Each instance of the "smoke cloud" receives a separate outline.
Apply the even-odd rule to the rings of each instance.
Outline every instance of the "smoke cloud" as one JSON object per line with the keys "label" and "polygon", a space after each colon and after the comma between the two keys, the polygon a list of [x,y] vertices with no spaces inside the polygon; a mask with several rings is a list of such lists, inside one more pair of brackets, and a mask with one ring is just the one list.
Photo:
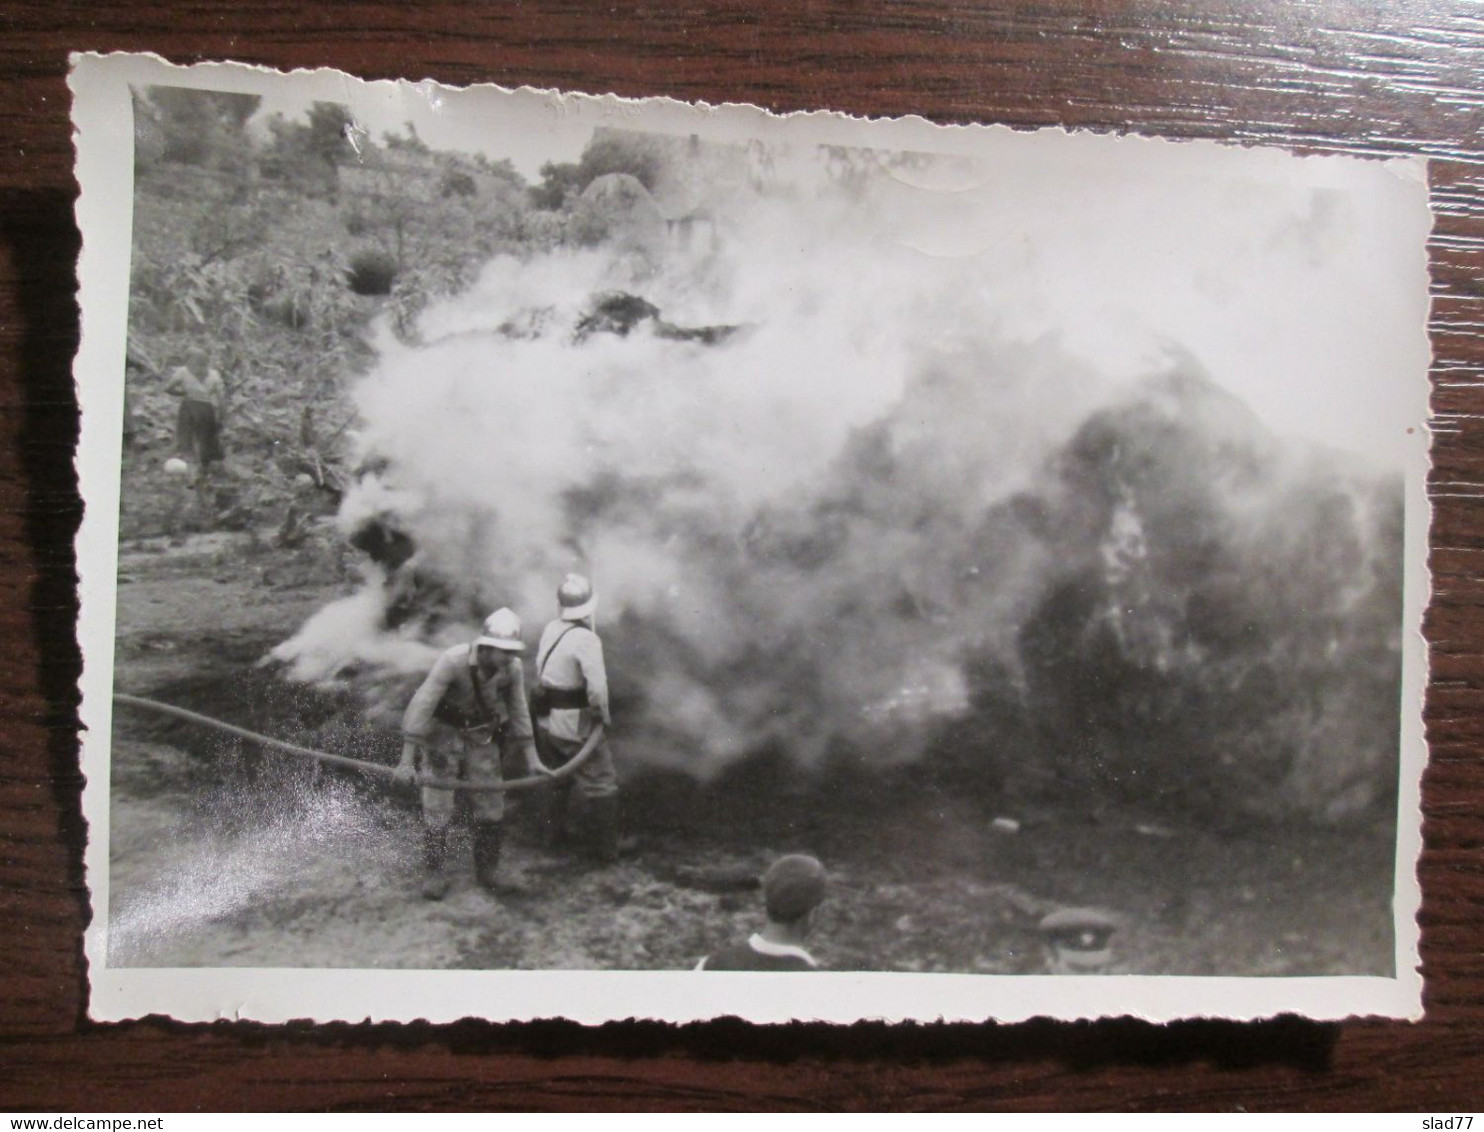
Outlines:
{"label": "smoke cloud", "polygon": [[[1183,537],[1189,515],[1159,508],[1181,476],[1211,476],[1213,491],[1187,502],[1218,544],[1289,552],[1271,527],[1282,520],[1295,465],[1261,423],[1214,386],[1156,316],[1121,324],[1111,363],[1058,329],[1089,281],[1059,292],[1024,231],[980,225],[974,246],[954,250],[932,205],[953,199],[919,162],[914,175],[832,179],[822,155],[807,178],[733,195],[714,240],[681,245],[663,223],[632,208],[606,215],[613,237],[595,249],[494,260],[468,293],[426,311],[415,343],[382,335],[379,363],[355,391],[367,471],[346,498],[340,519],[349,534],[376,519],[409,536],[415,555],[396,570],[374,569],[363,591],[328,609],[276,653],[300,679],[326,680],[348,669],[403,677],[427,665],[431,646],[469,637],[481,613],[509,604],[524,617],[529,642],[555,610],[554,587],[572,569],[594,578],[626,757],[707,777],[748,753],[774,748],[809,766],[840,750],[883,764],[919,758],[941,725],[973,715],[990,671],[1006,697],[1035,696],[1045,673],[1027,673],[1027,634],[1059,584],[1090,572],[1104,587],[1129,587]],[[1089,436],[1129,415],[1218,440],[1186,449],[1195,464],[1150,478],[1108,456],[1087,457]],[[1190,652],[1185,606],[1171,612],[1152,598],[1123,639],[1124,661],[1146,671],[1210,663],[1212,652]],[[660,312],[621,333],[581,331],[598,295],[637,295]],[[438,616],[388,618],[414,574],[444,597]],[[675,327],[736,327],[710,339],[669,333]],[[1222,487],[1229,455],[1253,466]],[[1354,510],[1332,521],[1376,525]],[[1271,223],[1292,223],[1286,204]]]}

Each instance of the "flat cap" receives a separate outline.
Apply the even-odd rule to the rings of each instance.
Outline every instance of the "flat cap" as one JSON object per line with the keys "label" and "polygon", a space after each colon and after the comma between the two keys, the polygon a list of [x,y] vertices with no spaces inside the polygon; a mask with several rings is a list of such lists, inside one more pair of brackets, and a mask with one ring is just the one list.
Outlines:
{"label": "flat cap", "polygon": [[1111,916],[1095,909],[1085,908],[1065,908],[1049,914],[1038,923],[1039,932],[1058,947],[1080,951],[1101,951],[1107,947],[1108,941],[1118,926]]}

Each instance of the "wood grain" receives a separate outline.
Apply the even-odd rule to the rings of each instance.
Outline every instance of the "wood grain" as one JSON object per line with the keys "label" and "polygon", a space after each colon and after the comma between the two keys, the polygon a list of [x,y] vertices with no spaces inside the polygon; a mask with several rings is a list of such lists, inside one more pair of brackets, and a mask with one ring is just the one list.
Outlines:
{"label": "wood grain", "polygon": [[[237,0],[48,4],[2,0],[0,66],[10,92],[0,111],[0,632],[0,712],[6,749],[0,765],[0,1107],[56,1110],[484,1108],[825,1109],[1475,1109],[1484,1107],[1484,767],[1479,756],[1484,730],[1484,388],[1484,7],[1464,2],[1109,3],[1031,0],[1011,5],[788,2],[494,5],[457,0],[309,5]],[[73,535],[81,510],[71,463],[78,418],[69,369],[77,333],[66,57],[73,50],[154,50],[179,63],[228,57],[285,68],[335,66],[369,78],[408,77],[756,103],[778,110],[829,108],[860,115],[920,114],[934,121],[1049,125],[1289,145],[1305,151],[1428,155],[1436,225],[1431,243],[1434,437],[1432,564],[1435,592],[1426,627],[1433,664],[1426,715],[1433,758],[1425,780],[1423,953],[1428,1017],[1421,1023],[1135,1024],[756,1028],[733,1021],[678,1028],[632,1023],[585,1030],[568,1024],[419,1026],[94,1025],[85,1020],[86,973],[79,943],[87,917],[76,748]]]}

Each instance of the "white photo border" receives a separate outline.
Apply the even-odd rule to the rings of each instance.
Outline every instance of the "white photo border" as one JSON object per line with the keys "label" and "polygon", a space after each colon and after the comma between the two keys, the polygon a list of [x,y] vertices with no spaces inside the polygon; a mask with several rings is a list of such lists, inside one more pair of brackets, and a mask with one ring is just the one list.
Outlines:
{"label": "white photo border", "polygon": [[[76,465],[86,510],[76,541],[80,590],[83,806],[90,833],[84,862],[94,913],[84,939],[91,984],[89,1015],[103,1022],[163,1014],[178,1020],[452,1021],[469,1017],[506,1021],[561,1017],[588,1024],[631,1018],[686,1022],[734,1015],[756,1023],[889,1021],[1014,1022],[1041,1016],[1065,1020],[1127,1015],[1155,1022],[1201,1017],[1247,1020],[1292,1013],[1326,1021],[1366,1015],[1418,1020],[1423,1015],[1418,953],[1420,786],[1426,755],[1422,716],[1428,661],[1421,629],[1429,591],[1427,568],[1428,505],[1427,260],[1422,241],[1406,294],[1417,302],[1413,406],[1406,454],[1404,640],[1399,807],[1394,895],[1395,977],[996,976],[963,974],[825,973],[803,975],[609,971],[437,971],[302,969],[139,969],[108,966],[109,786],[123,402],[133,195],[131,85],[158,83],[257,93],[267,84],[297,84],[306,97],[366,105],[444,102],[450,111],[486,99],[503,100],[535,118],[578,119],[731,139],[768,135],[847,145],[970,153],[1005,127],[939,127],[921,119],[867,121],[825,112],[779,117],[749,105],[704,106],[485,87],[456,91],[428,82],[364,82],[329,69],[287,75],[228,62],[179,67],[154,56],[77,54],[70,74],[79,195],[81,342],[74,369],[83,420]],[[1223,149],[1218,143],[1069,134],[1053,128],[1036,134],[1050,147],[1078,138],[1095,147],[1187,145]],[[1397,158],[1378,164],[1426,208],[1426,162]],[[1250,149],[1252,162],[1293,160],[1287,152]],[[1355,162],[1357,157],[1311,157],[1304,160]]]}

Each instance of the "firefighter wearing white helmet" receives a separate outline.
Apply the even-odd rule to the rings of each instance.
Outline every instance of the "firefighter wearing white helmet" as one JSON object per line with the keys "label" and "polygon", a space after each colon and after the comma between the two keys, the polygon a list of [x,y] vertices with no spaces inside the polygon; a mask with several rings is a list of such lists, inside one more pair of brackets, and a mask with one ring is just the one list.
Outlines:
{"label": "firefighter wearing white helmet", "polygon": [[[537,754],[524,685],[520,618],[506,607],[487,617],[477,638],[443,651],[409,704],[403,718],[404,745],[397,771],[403,781],[412,781],[420,773],[434,778],[500,781],[502,746],[520,750],[529,774],[548,774]],[[424,871],[423,896],[441,900],[450,886],[448,859],[450,826],[455,812],[455,790],[423,786],[421,794]],[[475,873],[479,884],[493,892],[504,891],[498,877],[505,809],[504,793],[492,791],[470,792]]]}
{"label": "firefighter wearing white helmet", "polygon": [[[587,577],[569,573],[557,589],[559,616],[544,628],[536,656],[536,689],[532,700],[544,756],[554,769],[565,764],[581,749],[597,723],[611,730],[608,683],[601,640],[595,630],[596,595]],[[585,804],[584,822],[593,856],[606,863],[618,859],[618,783],[613,757],[605,739],[571,778],[553,785],[547,798],[546,828],[547,844],[555,847],[566,835],[570,794],[574,788]]]}

